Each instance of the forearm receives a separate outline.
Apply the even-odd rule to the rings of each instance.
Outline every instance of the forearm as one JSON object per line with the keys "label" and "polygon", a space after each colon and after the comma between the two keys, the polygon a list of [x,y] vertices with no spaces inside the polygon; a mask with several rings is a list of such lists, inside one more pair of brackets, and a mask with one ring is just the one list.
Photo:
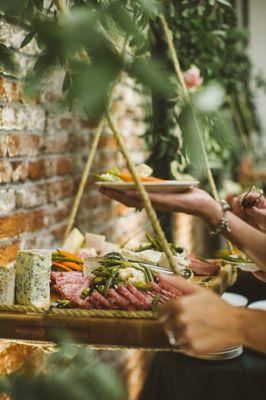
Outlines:
{"label": "forearm", "polygon": [[[263,233],[254,228],[233,214],[230,212],[227,214],[230,232],[228,231],[224,232],[224,236],[228,239],[234,244],[248,256],[264,271],[266,271],[266,234]],[[221,221],[222,215],[221,206],[217,203],[213,201],[209,206],[206,211],[203,212],[203,217],[208,224],[213,227],[217,227]]]}
{"label": "forearm", "polygon": [[244,309],[238,308],[236,311],[238,315],[237,320],[238,326],[239,331],[240,343],[249,348],[262,352],[266,352],[266,312],[264,311]]}

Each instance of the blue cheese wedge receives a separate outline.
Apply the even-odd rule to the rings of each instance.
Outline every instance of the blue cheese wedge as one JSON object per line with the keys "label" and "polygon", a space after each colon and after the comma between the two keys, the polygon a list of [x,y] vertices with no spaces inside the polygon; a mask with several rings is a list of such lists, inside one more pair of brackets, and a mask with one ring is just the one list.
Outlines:
{"label": "blue cheese wedge", "polygon": [[16,265],[16,300],[18,304],[27,305],[32,305],[38,307],[49,307],[50,301],[50,276],[52,261],[51,250],[37,250],[25,250],[18,253]]}
{"label": "blue cheese wedge", "polygon": [[0,266],[0,305],[10,305],[14,304],[15,294],[15,268],[14,264],[9,264],[11,265],[4,266]]}

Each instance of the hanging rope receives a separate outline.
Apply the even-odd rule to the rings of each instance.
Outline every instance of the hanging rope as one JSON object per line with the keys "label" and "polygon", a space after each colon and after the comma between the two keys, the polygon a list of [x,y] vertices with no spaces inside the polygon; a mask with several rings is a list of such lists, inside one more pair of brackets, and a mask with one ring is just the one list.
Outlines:
{"label": "hanging rope", "polygon": [[133,178],[136,185],[136,188],[143,202],[144,207],[152,224],[154,230],[158,236],[170,266],[175,274],[179,275],[180,271],[177,266],[175,262],[174,258],[169,245],[163,232],[157,217],[156,213],[153,208],[151,202],[147,193],[141,182],[134,165],[128,152],[126,148],[122,137],[114,125],[109,115],[108,114],[107,118],[109,126],[113,133],[116,139],[121,152],[125,159],[127,167],[131,174]]}
{"label": "hanging rope", "polygon": [[172,35],[167,22],[164,16],[161,16],[161,20],[163,29],[170,53],[175,71],[180,85],[181,86],[182,96],[186,104],[190,107],[192,114],[193,120],[195,124],[196,130],[198,134],[202,151],[204,161],[209,182],[212,192],[213,196],[217,202],[219,201],[219,197],[216,185],[213,176],[209,163],[208,158],[206,151],[202,134],[197,117],[196,116],[195,111],[191,103],[190,96],[184,80],[177,54],[176,50],[174,46]]}
{"label": "hanging rope", "polygon": [[93,140],[91,148],[89,150],[86,163],[83,171],[81,179],[76,196],[74,200],[72,208],[69,217],[66,229],[64,235],[64,240],[66,239],[74,225],[76,217],[84,191],[85,187],[91,168],[95,155],[98,145],[100,138],[105,122],[105,118],[102,118],[96,129]]}
{"label": "hanging rope", "polygon": [[[198,119],[194,108],[191,102],[190,96],[184,80],[177,54],[173,41],[172,34],[165,17],[162,14],[161,19],[162,25],[165,36],[174,67],[178,80],[181,86],[183,98],[186,104],[190,107],[193,119],[199,139],[202,151],[203,158],[206,170],[207,176],[211,189],[213,196],[216,201],[220,201],[218,192],[212,172],[210,167],[208,158],[201,129],[199,125]],[[233,250],[233,246],[230,241],[226,241],[229,250],[232,254]]]}
{"label": "hanging rope", "polygon": [[[76,217],[80,204],[85,188],[92,165],[94,159],[101,135],[103,129],[106,121],[106,114],[104,114],[101,119],[96,129],[94,137],[91,148],[89,150],[86,163],[84,168],[79,186],[69,217],[66,229],[64,233],[64,240],[66,239],[74,225]],[[121,81],[123,73],[121,73],[116,82],[112,86],[109,92],[109,105],[107,106],[107,110],[111,108],[112,99],[115,86]],[[126,48],[128,40],[127,37],[125,37],[121,53],[122,61],[125,57]]]}

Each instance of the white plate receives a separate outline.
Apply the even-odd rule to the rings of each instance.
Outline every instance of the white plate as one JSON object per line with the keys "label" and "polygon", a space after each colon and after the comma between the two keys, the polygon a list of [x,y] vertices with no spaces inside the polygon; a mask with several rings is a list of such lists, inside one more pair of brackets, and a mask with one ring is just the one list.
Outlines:
{"label": "white plate", "polygon": [[214,360],[212,361],[219,360],[226,360],[233,359],[239,356],[243,353],[243,348],[242,346],[238,346],[236,347],[230,348],[220,352],[207,353],[203,354],[195,355],[185,352],[184,353],[195,358],[206,360]]}
{"label": "white plate", "polygon": [[222,296],[221,296],[223,300],[232,305],[238,307],[244,307],[247,305],[248,301],[249,300],[245,297],[241,295],[229,292],[224,292]]}
{"label": "white plate", "polygon": [[[143,186],[145,187],[147,191],[152,192],[161,192],[165,191],[170,192],[178,192],[186,190],[195,187],[200,183],[197,181],[178,181],[168,180],[170,181],[154,182],[142,182]],[[136,184],[132,182],[105,182],[97,181],[96,185],[112,189],[121,191],[134,190]]]}
{"label": "white plate", "polygon": [[249,272],[256,272],[260,271],[260,268],[255,264],[251,262],[245,262],[247,263],[240,262],[236,262],[232,261],[224,260],[225,263],[228,263],[233,265],[238,268],[239,268],[244,271]]}
{"label": "white plate", "polygon": [[248,306],[249,309],[254,309],[259,310],[266,311],[266,300],[260,300],[262,301],[257,301],[250,304]]}

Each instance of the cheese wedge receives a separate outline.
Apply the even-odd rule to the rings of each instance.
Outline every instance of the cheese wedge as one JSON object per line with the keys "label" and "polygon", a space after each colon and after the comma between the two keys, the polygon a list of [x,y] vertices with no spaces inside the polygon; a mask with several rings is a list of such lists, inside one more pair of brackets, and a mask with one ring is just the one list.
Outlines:
{"label": "cheese wedge", "polygon": [[52,261],[52,255],[50,250],[25,250],[18,253],[16,265],[16,300],[18,304],[27,305],[32,305],[38,307],[49,307],[50,301],[50,276]]}
{"label": "cheese wedge", "polygon": [[14,304],[15,296],[15,267],[14,263],[6,266],[0,266],[0,304],[3,305],[10,305]]}

